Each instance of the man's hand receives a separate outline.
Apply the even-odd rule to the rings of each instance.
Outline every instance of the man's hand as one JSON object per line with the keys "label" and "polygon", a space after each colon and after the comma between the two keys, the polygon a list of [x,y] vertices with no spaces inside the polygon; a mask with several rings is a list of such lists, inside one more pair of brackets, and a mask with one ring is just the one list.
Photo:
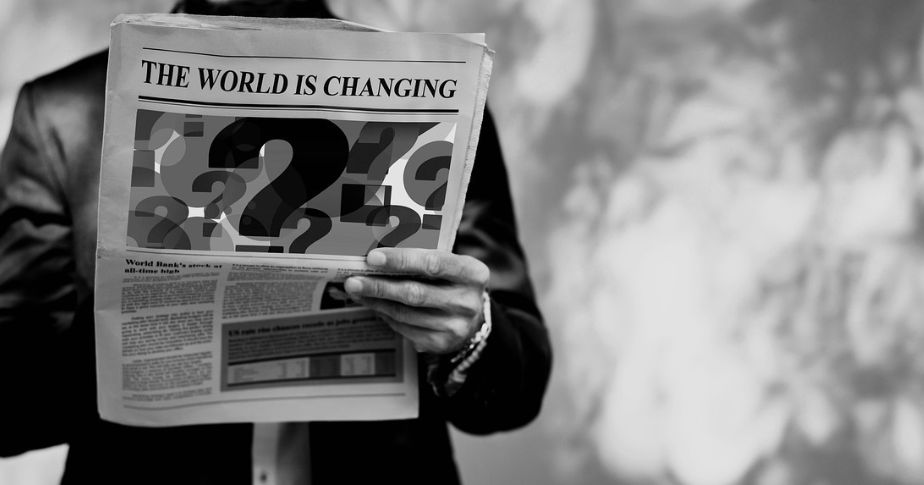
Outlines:
{"label": "man's hand", "polygon": [[367,263],[373,267],[405,274],[407,276],[352,276],[345,281],[345,289],[351,297],[376,312],[396,331],[409,339],[417,351],[438,354],[446,354],[460,350],[479,328],[484,320],[482,295],[490,277],[490,271],[486,265],[472,257],[443,251],[405,248],[379,248],[367,254]]}

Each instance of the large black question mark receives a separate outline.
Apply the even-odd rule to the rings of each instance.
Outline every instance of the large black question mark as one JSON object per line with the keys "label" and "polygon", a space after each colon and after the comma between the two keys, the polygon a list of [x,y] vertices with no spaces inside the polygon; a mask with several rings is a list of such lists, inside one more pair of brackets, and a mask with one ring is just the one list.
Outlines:
{"label": "large black question mark", "polygon": [[[180,200],[174,197],[160,195],[146,198],[137,203],[134,210],[130,211],[128,225],[128,236],[134,239],[140,247],[166,249],[191,250],[191,244],[188,236],[180,226],[188,217],[188,207]],[[166,212],[166,217],[157,214],[157,208],[163,208]]]}
{"label": "large black question mark", "polygon": [[284,171],[251,199],[243,210],[238,223],[238,230],[241,235],[252,237],[278,237],[286,219],[303,205],[339,179],[348,161],[348,143],[345,135],[333,122],[324,119],[242,118],[225,127],[213,140],[209,153],[209,167],[254,168],[260,164],[258,160],[261,148],[272,139],[288,142],[292,149],[292,157]]}
{"label": "large black question mark", "polygon": [[215,170],[202,173],[193,180],[192,187],[193,192],[214,193],[216,183],[222,185],[216,197],[206,204],[204,212],[205,219],[218,219],[222,212],[231,213],[230,206],[246,194],[246,182],[241,176],[233,172],[222,170]]}

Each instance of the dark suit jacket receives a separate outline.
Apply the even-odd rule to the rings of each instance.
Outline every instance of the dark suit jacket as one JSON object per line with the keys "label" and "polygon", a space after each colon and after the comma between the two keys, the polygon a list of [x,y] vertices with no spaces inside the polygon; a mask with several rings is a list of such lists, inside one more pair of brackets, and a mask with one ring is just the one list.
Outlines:
{"label": "dark suit jacket", "polygon": [[[7,456],[60,443],[71,445],[63,483],[244,484],[251,482],[252,425],[240,424],[154,428],[128,427],[101,421],[96,410],[92,302],[100,152],[107,53],[100,53],[23,86],[17,102],[11,132],[0,161],[0,366],[5,376],[0,404],[0,454]],[[493,121],[488,114],[485,118],[462,221],[454,251],[474,256],[490,266],[494,328],[485,351],[460,391],[450,398],[435,396],[422,375],[420,418],[412,420],[369,422],[320,422],[310,424],[311,467],[315,483],[458,483],[446,422],[469,433],[484,434],[517,428],[531,421],[539,411],[550,368],[550,346],[528,277],[523,254],[517,239],[507,177]]]}

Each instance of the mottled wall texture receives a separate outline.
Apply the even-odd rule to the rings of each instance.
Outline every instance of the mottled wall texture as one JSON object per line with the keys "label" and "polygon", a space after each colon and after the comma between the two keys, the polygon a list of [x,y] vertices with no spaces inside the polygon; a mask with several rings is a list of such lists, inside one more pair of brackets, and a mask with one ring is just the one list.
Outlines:
{"label": "mottled wall texture", "polygon": [[[487,438],[457,437],[457,455],[469,484],[780,485],[917,484],[924,478],[924,311],[924,100],[921,56],[924,3],[913,0],[396,0],[373,2],[336,0],[333,9],[346,18],[395,30],[484,31],[497,54],[489,104],[495,112],[512,175],[520,227],[556,350],[555,373],[541,419],[524,431]],[[167,0],[5,0],[0,5],[0,128],[6,133],[15,89],[24,80],[106,45],[108,20],[119,11],[162,11],[170,8]],[[0,482],[45,484],[60,472],[61,449],[0,463]]]}

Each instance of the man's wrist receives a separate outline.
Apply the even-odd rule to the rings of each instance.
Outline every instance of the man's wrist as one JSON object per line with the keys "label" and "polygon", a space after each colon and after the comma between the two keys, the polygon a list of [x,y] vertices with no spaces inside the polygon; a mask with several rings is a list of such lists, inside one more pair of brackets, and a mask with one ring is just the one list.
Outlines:
{"label": "man's wrist", "polygon": [[465,360],[475,351],[478,346],[483,345],[490,333],[492,328],[490,297],[486,289],[482,295],[483,302],[482,305],[482,323],[478,331],[466,342],[464,346],[449,359],[450,364],[456,366]]}
{"label": "man's wrist", "polygon": [[437,362],[429,374],[431,383],[437,395],[452,396],[464,383],[467,378],[470,369],[480,357],[487,344],[487,340],[492,330],[491,305],[489,293],[486,289],[483,293],[483,304],[482,308],[483,322],[478,330],[458,352],[448,359],[441,359],[441,362]]}

